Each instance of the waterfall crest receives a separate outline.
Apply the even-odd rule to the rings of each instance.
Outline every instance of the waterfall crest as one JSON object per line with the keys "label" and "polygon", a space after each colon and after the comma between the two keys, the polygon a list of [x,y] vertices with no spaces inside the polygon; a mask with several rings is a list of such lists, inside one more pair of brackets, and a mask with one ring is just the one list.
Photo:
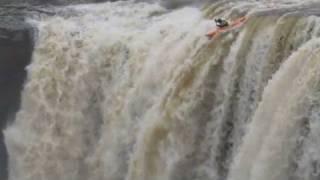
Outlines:
{"label": "waterfall crest", "polygon": [[[27,68],[28,76],[22,95],[22,103],[14,123],[5,130],[5,138],[9,154],[10,180],[184,180],[317,180],[320,175],[319,107],[320,49],[320,19],[317,12],[320,8],[320,4],[310,2],[297,5],[285,2],[274,3],[260,2],[239,2],[223,1],[214,3],[201,9],[189,7],[173,10],[167,10],[155,4],[135,3],[131,1],[63,7],[60,15],[32,20],[39,30],[32,62]],[[223,34],[211,41],[203,35],[214,26],[213,17],[225,17],[231,19],[245,15],[249,18],[243,27]]]}

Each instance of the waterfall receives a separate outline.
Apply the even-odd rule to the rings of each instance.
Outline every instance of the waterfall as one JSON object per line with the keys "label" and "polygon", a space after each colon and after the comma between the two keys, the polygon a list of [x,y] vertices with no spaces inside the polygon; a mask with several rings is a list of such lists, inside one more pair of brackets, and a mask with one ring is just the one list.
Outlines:
{"label": "waterfall", "polygon": [[[320,3],[314,2],[295,3],[291,2],[221,1],[206,5],[202,8],[191,7],[169,10],[158,5],[141,2],[121,1],[96,4],[61,7],[59,15],[29,20],[38,30],[32,61],[27,67],[28,75],[22,94],[21,107],[13,124],[7,127],[4,133],[9,156],[9,180],[286,180],[315,180],[320,178],[320,109],[320,20],[319,16]],[[204,35],[214,27],[213,17],[232,19],[247,15],[247,20],[243,26],[209,40]]]}

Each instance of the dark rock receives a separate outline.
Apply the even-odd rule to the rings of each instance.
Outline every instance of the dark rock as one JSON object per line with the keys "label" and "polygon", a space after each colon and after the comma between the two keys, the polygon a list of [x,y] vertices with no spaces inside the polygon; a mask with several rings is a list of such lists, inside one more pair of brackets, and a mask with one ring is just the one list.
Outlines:
{"label": "dark rock", "polygon": [[7,167],[8,167],[7,162],[8,161],[6,149],[4,142],[4,138],[2,133],[0,133],[0,179],[6,180],[8,178],[8,174]]}
{"label": "dark rock", "polygon": [[23,87],[23,83],[26,77],[26,73],[25,68],[30,62],[33,48],[33,32],[32,27],[23,21],[21,17],[10,17],[6,17],[0,18],[0,126],[1,130],[0,135],[0,179],[3,180],[7,179],[8,172],[7,171],[7,154],[4,142],[3,130],[8,123],[13,120],[16,112],[19,108],[21,92]]}
{"label": "dark rock", "polygon": [[31,26],[24,22],[19,20],[9,22],[7,19],[0,19],[0,127],[3,128],[5,124],[4,121],[8,113],[15,109],[10,106],[13,104],[19,103],[10,101],[18,98],[15,91],[21,91],[22,83],[26,73],[25,70],[26,65],[30,63],[33,46],[32,37],[33,32]]}

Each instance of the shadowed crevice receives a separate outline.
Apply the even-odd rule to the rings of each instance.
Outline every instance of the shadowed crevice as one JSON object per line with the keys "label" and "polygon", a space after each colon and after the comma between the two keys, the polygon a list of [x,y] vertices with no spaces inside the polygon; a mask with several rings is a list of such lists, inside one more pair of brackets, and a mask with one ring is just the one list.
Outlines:
{"label": "shadowed crevice", "polygon": [[15,114],[19,108],[20,102],[21,91],[22,91],[24,81],[26,77],[26,72],[25,67],[30,63],[32,54],[33,46],[33,37],[32,28],[28,25],[22,21],[18,20],[14,21],[6,19],[0,19],[0,126],[1,130],[0,135],[0,180],[6,180],[8,177],[8,157],[5,145],[4,140],[3,130],[8,124],[14,120]]}

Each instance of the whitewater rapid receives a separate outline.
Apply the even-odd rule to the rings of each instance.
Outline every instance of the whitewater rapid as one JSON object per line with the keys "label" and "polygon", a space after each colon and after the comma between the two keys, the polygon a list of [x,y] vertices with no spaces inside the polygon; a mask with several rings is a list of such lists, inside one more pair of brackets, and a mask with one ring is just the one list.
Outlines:
{"label": "whitewater rapid", "polygon": [[[38,29],[32,63],[27,67],[28,75],[22,94],[21,108],[18,112],[14,123],[5,129],[5,139],[9,155],[9,180],[286,180],[317,180],[320,176],[320,109],[319,83],[320,73],[320,19],[317,12],[320,8],[320,3],[295,3],[235,2],[227,1],[214,3],[201,9],[189,7],[172,10],[168,10],[156,4],[135,3],[129,1],[64,7],[56,16],[28,20]],[[248,15],[248,20],[242,28],[223,34],[211,41],[203,35],[214,27],[213,18],[222,16],[231,19]]]}

